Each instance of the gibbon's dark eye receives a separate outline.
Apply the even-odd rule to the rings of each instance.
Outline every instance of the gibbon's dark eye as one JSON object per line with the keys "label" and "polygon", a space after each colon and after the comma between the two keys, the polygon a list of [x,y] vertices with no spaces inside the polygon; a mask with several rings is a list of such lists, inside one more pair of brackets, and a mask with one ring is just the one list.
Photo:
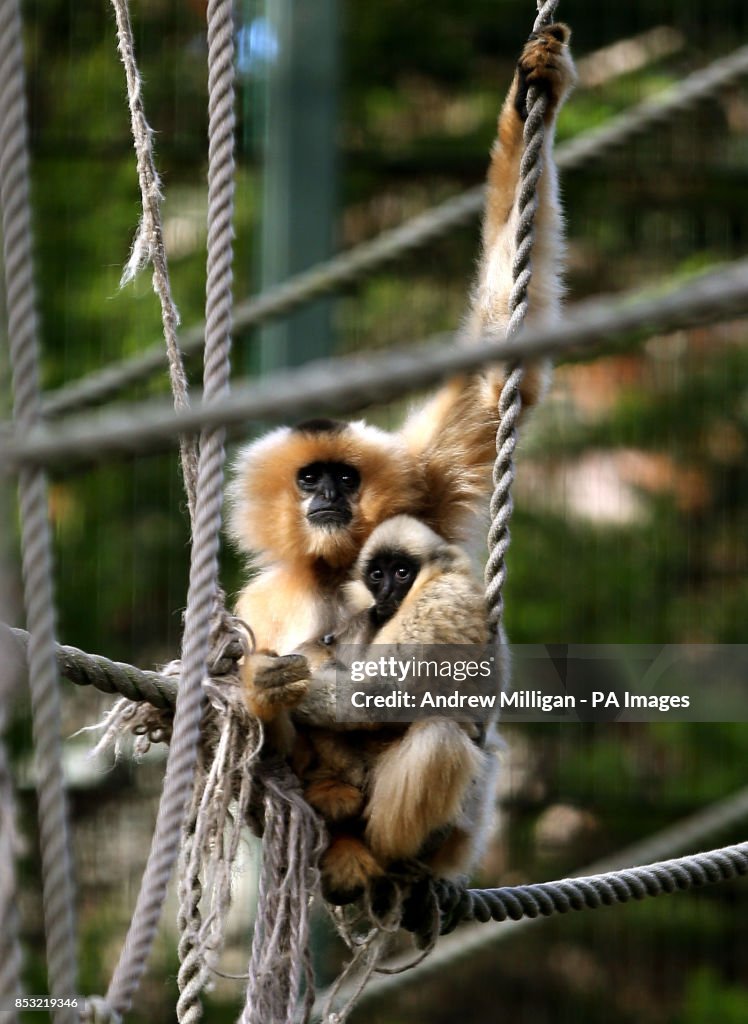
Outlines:
{"label": "gibbon's dark eye", "polygon": [[382,581],[384,574],[382,568],[374,568],[369,571],[368,576],[369,580],[374,583],[379,583]]}
{"label": "gibbon's dark eye", "polygon": [[335,641],[335,633],[328,633],[321,638],[321,642],[324,646],[328,647],[333,645]]}
{"label": "gibbon's dark eye", "polygon": [[297,473],[297,484],[304,490],[313,490],[319,482],[320,478],[320,471],[317,467],[311,466],[307,466],[300,469]]}
{"label": "gibbon's dark eye", "polygon": [[402,565],[395,568],[395,576],[398,581],[404,582],[410,579],[413,571],[409,565]]}
{"label": "gibbon's dark eye", "polygon": [[345,467],[340,470],[338,479],[342,489],[346,492],[350,493],[358,489],[360,482],[360,475],[356,469],[352,467]]}

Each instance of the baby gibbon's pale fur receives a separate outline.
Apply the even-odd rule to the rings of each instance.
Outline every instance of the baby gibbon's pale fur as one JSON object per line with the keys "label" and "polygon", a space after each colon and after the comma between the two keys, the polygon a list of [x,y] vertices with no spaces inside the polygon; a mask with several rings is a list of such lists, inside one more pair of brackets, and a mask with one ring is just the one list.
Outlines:
{"label": "baby gibbon's pale fur", "polygon": [[[306,729],[293,761],[303,783],[306,799],[323,816],[331,830],[331,840],[321,864],[324,890],[331,899],[342,902],[356,897],[368,883],[401,859],[418,858],[442,875],[469,871],[480,849],[493,804],[494,755],[477,741],[494,719],[490,712],[480,727],[437,716],[408,724],[341,726],[337,729]],[[410,516],[400,515],[379,525],[363,547],[349,583],[343,589],[350,617],[344,620],[337,636],[301,646],[314,669],[313,681],[341,672],[340,645],[349,645],[358,659],[377,660],[380,652],[408,659],[420,645],[460,645],[483,645],[489,641],[483,585],[475,575],[465,553]],[[382,554],[394,559],[401,557],[418,567],[416,576],[395,613],[381,628],[372,624],[373,597],[366,583],[370,568]]]}

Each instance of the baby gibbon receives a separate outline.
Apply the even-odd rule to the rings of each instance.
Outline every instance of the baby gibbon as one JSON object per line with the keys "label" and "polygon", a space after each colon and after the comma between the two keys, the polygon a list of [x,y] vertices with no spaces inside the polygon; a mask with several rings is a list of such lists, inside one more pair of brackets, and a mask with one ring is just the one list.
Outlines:
{"label": "baby gibbon", "polygon": [[[493,805],[494,756],[482,742],[493,719],[493,711],[480,723],[466,723],[439,716],[411,722],[341,724],[336,728],[303,728],[295,746],[291,761],[301,779],[306,798],[328,824],[330,843],[321,863],[323,891],[330,901],[343,903],[357,898],[371,880],[381,876],[397,861],[416,858],[441,875],[467,872],[477,859]],[[390,655],[426,647],[433,658],[432,645],[483,645],[489,642],[483,587],[464,552],[412,517],[401,515],[379,524],[363,547],[350,582],[343,588],[351,614],[335,635],[300,646],[313,668],[313,684],[327,673],[342,681],[346,669],[339,659],[341,645],[354,651],[353,657],[376,660],[381,649]]]}

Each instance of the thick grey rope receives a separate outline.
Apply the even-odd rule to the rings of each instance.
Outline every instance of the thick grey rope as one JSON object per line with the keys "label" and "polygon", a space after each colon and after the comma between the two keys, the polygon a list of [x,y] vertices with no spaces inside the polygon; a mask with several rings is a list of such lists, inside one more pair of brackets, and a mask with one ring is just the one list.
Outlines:
{"label": "thick grey rope", "polygon": [[195,854],[195,835],[200,798],[196,787],[193,796],[193,800],[187,821],[182,831],[182,847],[180,855],[177,926],[179,935],[178,948],[179,967],[178,976],[179,995],[176,1008],[177,1020],[181,1022],[200,1020],[202,1016],[201,995],[204,986],[207,967],[199,949],[198,937],[202,921],[200,906],[203,890],[198,871],[189,871],[190,861]]}
{"label": "thick grey rope", "polygon": [[[161,184],[153,156],[153,133],[146,119],[142,91],[142,83],[135,56],[132,28],[127,0],[112,0],[116,18],[118,47],[125,71],[132,134],[135,148],[142,207],[142,215],[130,257],[122,277],[122,285],[128,283],[150,262],[153,267],[153,286],[160,302],[163,333],[165,339],[175,410],[189,408],[188,381],[177,337],[179,315],[172,296],[161,216]],[[197,440],[193,435],[180,437],[180,452],[183,478],[191,519],[194,519],[198,458]]]}
{"label": "thick grey rope", "polygon": [[[225,399],[229,390],[232,295],[234,172],[234,54],[232,0],[209,0],[207,9],[209,145],[208,174],[208,216],[204,398],[207,402]],[[211,621],[219,601],[218,556],[222,506],[225,428],[217,427],[204,430],[200,439],[200,465],[194,531],[190,591],[185,622],[184,673],[180,687],[186,683],[193,688],[196,696],[194,729],[196,743],[200,717],[201,682],[207,668]],[[195,1024],[202,1016],[199,988],[195,986],[185,990],[189,980],[190,962],[184,942],[179,944],[181,961],[178,982],[182,996],[177,1005],[180,1024]],[[191,771],[188,786],[192,784]]]}
{"label": "thick grey rope", "polygon": [[[404,253],[412,251],[461,226],[482,212],[486,190],[481,184],[449,199],[399,226],[293,277],[263,294],[238,304],[234,316],[235,330],[244,330],[292,311],[302,304],[363,277]],[[674,118],[716,95],[748,74],[748,46],[744,46],[688,76],[676,85],[614,117],[604,124],[560,145],[556,151],[556,164],[562,172],[575,169],[625,144],[635,137]],[[104,401],[128,386],[163,369],[163,347],[158,345],[85,377],[47,396],[42,407],[45,415],[56,416]],[[204,338],[204,324],[197,324],[185,331],[180,340],[182,351],[189,355],[201,351]]]}
{"label": "thick grey rope", "polygon": [[[218,553],[221,516],[225,429],[214,428],[204,431],[201,438],[190,575],[182,657],[183,664],[165,780],[151,851],[126,944],[106,996],[108,1004],[121,1014],[128,1008],[148,957],[179,846],[180,831],[191,795],[203,701],[202,681],[206,673],[212,619],[218,594]],[[206,343],[203,393],[206,401],[221,401],[228,392],[231,313],[233,176],[233,31],[231,2],[211,0],[208,8],[209,84],[208,256],[206,295]]]}
{"label": "thick grey rope", "polygon": [[[77,956],[72,869],[66,797],[62,764],[60,697],[54,650],[55,618],[52,579],[51,533],[47,516],[47,491],[45,474],[40,469],[23,467],[19,474],[20,517],[26,618],[31,635],[28,654],[43,882],[42,887],[50,995],[64,999],[77,993]],[[40,417],[39,359],[33,278],[29,176],[21,18],[17,0],[0,0],[0,187],[10,359],[14,394],[14,418],[20,432],[29,431]],[[79,1020],[76,1008],[55,1010],[54,1019],[65,1024]]]}
{"label": "thick grey rope", "polygon": [[0,921],[3,925],[0,929],[0,1005],[6,1006],[7,1024],[16,1024],[18,1016],[10,1007],[13,999],[21,994],[21,950],[19,940],[18,894],[15,867],[16,858],[21,850],[16,823],[16,813],[13,782],[6,752],[5,735],[7,716],[15,674],[8,665],[4,665],[0,682]]}
{"label": "thick grey rope", "polygon": [[[497,635],[501,635],[504,605],[503,590],[506,577],[506,555],[510,542],[509,524],[513,510],[511,487],[514,477],[514,453],[517,441],[516,429],[521,411],[521,386],[524,376],[524,369],[515,362],[510,368],[499,398],[496,443],[497,454],[493,470],[493,491],[489,507],[491,521],[488,532],[489,555],[485,569],[486,593],[489,625]],[[544,119],[547,108],[547,97],[531,85],[526,98],[527,116],[524,127],[524,148],[520,166],[516,205],[518,217],[513,268],[513,285],[509,300],[509,321],[506,331],[506,340],[511,341],[523,327],[528,308],[528,290],[532,275],[532,256],[538,185],[543,169]],[[538,1],[538,14],[533,27],[534,34],[552,23],[558,0]]]}
{"label": "thick grey rope", "polygon": [[[94,655],[71,646],[54,645],[59,674],[75,684],[83,686],[89,685],[107,694],[118,694],[136,702],[147,702],[157,709],[173,709],[176,703],[178,681],[174,675],[140,669],[129,664],[113,661],[101,655]],[[3,658],[16,658],[25,666],[29,635],[26,631],[0,623],[0,653]],[[234,637],[216,653],[218,657],[209,659],[208,668],[211,677],[225,676],[245,652],[241,639]]]}
{"label": "thick grey rope", "polygon": [[748,313],[748,259],[742,259],[719,270],[700,274],[664,293],[634,291],[609,299],[582,303],[557,323],[525,327],[520,339],[508,341],[488,337],[471,346],[455,346],[450,336],[442,336],[433,342],[370,356],[343,358],[309,364],[300,369],[281,371],[249,384],[235,385],[230,396],[220,403],[196,403],[190,411],[177,415],[165,401],[142,402],[129,410],[90,414],[49,427],[41,426],[22,437],[0,429],[0,467],[26,461],[55,464],[64,460],[65,467],[114,457],[170,449],[174,437],[183,432],[219,424],[243,428],[250,422],[276,423],[330,413],[348,414],[375,403],[391,401],[454,376],[506,360],[545,356],[558,357],[570,352],[580,355],[632,336],[643,337],[744,316]]}
{"label": "thick grey rope", "polygon": [[[144,671],[124,663],[116,662],[99,655],[92,655],[73,647],[56,645],[55,650],[58,672],[62,676],[78,685],[90,685],[104,693],[117,693],[133,701],[146,701],[157,708],[165,709],[173,708],[176,702],[177,680],[155,672]],[[25,631],[0,624],[0,653],[4,661],[10,658],[21,660],[25,663],[29,639],[29,634]]]}
{"label": "thick grey rope", "polygon": [[576,910],[591,909],[691,889],[748,875],[748,841],[718,849],[656,863],[594,875],[526,885],[486,889],[468,889],[456,883],[441,879],[424,884],[406,904],[402,924],[428,940],[431,920],[431,902],[436,899],[441,917],[440,934],[447,934],[460,923],[517,920]]}
{"label": "thick grey rope", "polygon": [[[19,891],[16,874],[16,861],[21,853],[21,844],[17,825],[15,787],[6,741],[8,723],[23,680],[26,658],[24,652],[23,665],[4,658],[0,642],[0,923],[0,1005],[5,1006],[8,1024],[18,1024],[18,1013],[13,1009],[14,999],[22,994],[21,981],[22,956],[20,942],[20,918],[18,904]],[[10,610],[15,604],[11,597],[12,586],[0,558],[0,606]],[[10,502],[6,502],[5,488],[0,480],[0,531],[7,530],[12,517]],[[4,354],[0,352],[0,382],[3,382]],[[4,315],[4,292],[0,288],[0,306]],[[0,326],[0,340],[5,338],[4,326]],[[0,401],[4,398],[0,390]]]}

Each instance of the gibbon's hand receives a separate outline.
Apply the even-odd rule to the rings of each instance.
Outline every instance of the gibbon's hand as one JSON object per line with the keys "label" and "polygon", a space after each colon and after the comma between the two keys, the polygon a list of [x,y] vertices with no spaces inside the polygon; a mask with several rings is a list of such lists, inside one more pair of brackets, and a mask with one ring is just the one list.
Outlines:
{"label": "gibbon's hand", "polygon": [[553,115],[576,80],[576,74],[568,45],[571,35],[570,29],[564,23],[556,23],[531,35],[523,50],[517,65],[517,89],[515,95],[515,107],[523,122],[527,116],[526,100],[528,88],[533,86],[545,93],[549,100],[546,116]]}
{"label": "gibbon's hand", "polygon": [[270,652],[261,652],[247,656],[240,667],[245,689],[247,703],[251,712],[263,722],[270,722],[283,712],[295,708],[307,694],[309,683],[309,667],[305,657],[298,655],[279,656]]}

